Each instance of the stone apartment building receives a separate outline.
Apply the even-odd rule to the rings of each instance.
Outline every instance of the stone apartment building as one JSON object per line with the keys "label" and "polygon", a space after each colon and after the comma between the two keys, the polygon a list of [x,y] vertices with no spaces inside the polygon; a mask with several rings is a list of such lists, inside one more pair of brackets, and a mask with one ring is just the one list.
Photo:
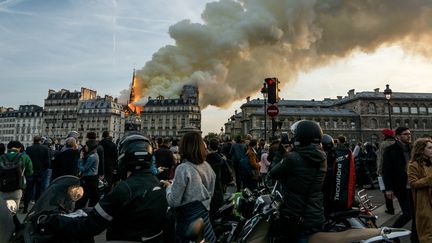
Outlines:
{"label": "stone apartment building", "polygon": [[59,91],[49,90],[47,99],[45,99],[43,117],[44,115],[43,135],[59,140],[60,142],[64,140],[70,131],[76,131],[80,134],[79,139],[82,144],[85,140],[85,136],[87,132],[92,131],[96,132],[98,137],[100,138],[104,130],[108,130],[113,135],[114,139],[120,138],[124,132],[124,114],[123,107],[109,96],[102,98],[98,97],[96,91],[81,87],[81,91],[75,91],[71,92],[65,89]]}
{"label": "stone apartment building", "polygon": [[[364,142],[368,141],[373,142],[378,141],[382,138],[381,130],[386,127],[390,127],[388,108],[388,104],[384,97],[383,93],[376,89],[373,91],[364,91],[356,93],[352,88],[345,97],[339,96],[335,99],[327,98],[323,100],[280,100],[278,104],[279,114],[275,119],[282,127],[278,131],[289,131],[290,127],[294,122],[304,119],[313,120],[319,123],[324,132],[334,137],[339,135],[343,135],[347,137],[349,142]],[[394,92],[390,101],[391,111],[391,121],[393,130],[399,126],[406,126],[411,128],[413,135],[413,139],[423,136],[432,135],[432,93],[412,93]],[[237,112],[229,118],[227,123],[225,123],[225,135],[233,137],[236,135],[243,135],[248,133],[257,138],[264,138],[264,123],[265,112],[263,99],[257,99],[251,100],[248,98],[244,104],[240,107],[241,112]],[[271,119],[267,117],[267,138],[271,137]]]}
{"label": "stone apartment building", "polygon": [[33,142],[33,137],[42,134],[43,114],[43,108],[39,106],[35,105],[20,105],[18,110],[11,108],[7,108],[0,109],[0,142],[6,144],[13,140],[17,140],[21,142],[25,147],[30,146]]}
{"label": "stone apartment building", "polygon": [[179,98],[174,98],[166,99],[162,96],[158,96],[155,100],[150,98],[143,108],[141,115],[141,129],[143,133],[150,137],[179,137],[186,131],[194,129],[201,130],[201,111],[199,105],[199,95],[197,87],[189,85],[185,85]]}
{"label": "stone apartment building", "polygon": [[11,108],[0,107],[0,143],[4,143],[5,145],[10,141],[15,139],[15,127],[17,112],[15,109]]}

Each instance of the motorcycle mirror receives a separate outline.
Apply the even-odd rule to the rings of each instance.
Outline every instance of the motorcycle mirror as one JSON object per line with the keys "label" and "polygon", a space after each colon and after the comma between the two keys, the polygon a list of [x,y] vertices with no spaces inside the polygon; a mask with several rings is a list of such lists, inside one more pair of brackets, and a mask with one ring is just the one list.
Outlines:
{"label": "motorcycle mirror", "polygon": [[72,201],[76,202],[77,201],[83,197],[84,191],[82,187],[81,186],[73,185],[68,187],[68,194]]}
{"label": "motorcycle mirror", "polygon": [[15,200],[6,200],[6,205],[9,210],[13,213],[15,213],[17,210],[17,205]]}

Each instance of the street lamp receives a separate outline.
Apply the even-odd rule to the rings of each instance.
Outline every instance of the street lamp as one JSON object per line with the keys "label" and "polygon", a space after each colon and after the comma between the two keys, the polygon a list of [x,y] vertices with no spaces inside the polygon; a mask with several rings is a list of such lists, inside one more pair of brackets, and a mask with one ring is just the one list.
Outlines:
{"label": "street lamp", "polygon": [[385,98],[387,101],[388,109],[389,119],[390,129],[392,129],[391,111],[390,100],[392,95],[392,91],[389,87],[389,84],[386,84],[386,89],[384,90],[384,94]]}
{"label": "street lamp", "polygon": [[264,141],[267,141],[267,117],[266,113],[267,103],[267,98],[268,92],[267,85],[264,81],[261,91],[262,95],[263,93],[264,101],[264,133]]}

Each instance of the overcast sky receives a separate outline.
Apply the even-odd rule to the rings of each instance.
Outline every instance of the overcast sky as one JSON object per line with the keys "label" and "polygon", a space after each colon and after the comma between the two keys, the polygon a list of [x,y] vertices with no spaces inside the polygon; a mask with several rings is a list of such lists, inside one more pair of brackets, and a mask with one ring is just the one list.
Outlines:
{"label": "overcast sky", "polygon": [[[169,27],[184,19],[189,19],[193,22],[202,23],[200,16],[208,0],[124,0],[120,1],[88,0],[27,0],[0,0],[0,106],[17,108],[21,104],[36,104],[42,106],[49,89],[59,90],[63,88],[73,91],[85,87],[96,90],[100,96],[107,94],[116,97],[130,84],[133,68],[141,69],[158,49],[168,44],[174,44],[168,33]],[[432,92],[432,60],[423,56],[404,52],[397,44],[385,45],[369,53],[357,52],[324,66],[300,73],[295,80],[291,80],[282,90],[281,97],[288,99],[322,99],[326,97],[334,98],[339,95],[345,96],[348,90],[369,91],[379,87],[382,92],[387,82],[394,92]],[[224,123],[245,100],[241,100],[224,109],[210,106],[202,111],[202,128],[205,134],[209,132],[219,132]],[[289,80],[280,80],[286,84]],[[252,97],[261,97],[259,93]]]}

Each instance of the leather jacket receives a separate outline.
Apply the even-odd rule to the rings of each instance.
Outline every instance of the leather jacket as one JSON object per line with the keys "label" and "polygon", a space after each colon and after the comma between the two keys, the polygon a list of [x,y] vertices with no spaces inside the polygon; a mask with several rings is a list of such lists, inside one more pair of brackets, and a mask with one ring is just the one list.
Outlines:
{"label": "leather jacket", "polygon": [[162,242],[164,227],[166,224],[167,203],[164,190],[160,187],[158,179],[148,171],[139,171],[134,173],[129,177],[118,184],[111,192],[101,199],[97,205],[89,212],[87,217],[69,218],[58,216],[56,222],[59,225],[54,225],[57,238],[62,235],[68,239],[74,238],[78,239],[85,239],[100,234],[106,229],[106,241],[126,241],[149,242]]}
{"label": "leather jacket", "polygon": [[284,201],[280,208],[281,215],[287,218],[292,218],[296,220],[301,218],[302,226],[306,228],[311,228],[318,229],[323,225],[324,221],[323,201],[322,186],[326,172],[326,155],[318,145],[311,145],[297,148],[287,154],[280,163],[276,164],[270,171],[270,176],[275,179],[280,183],[282,196]]}

